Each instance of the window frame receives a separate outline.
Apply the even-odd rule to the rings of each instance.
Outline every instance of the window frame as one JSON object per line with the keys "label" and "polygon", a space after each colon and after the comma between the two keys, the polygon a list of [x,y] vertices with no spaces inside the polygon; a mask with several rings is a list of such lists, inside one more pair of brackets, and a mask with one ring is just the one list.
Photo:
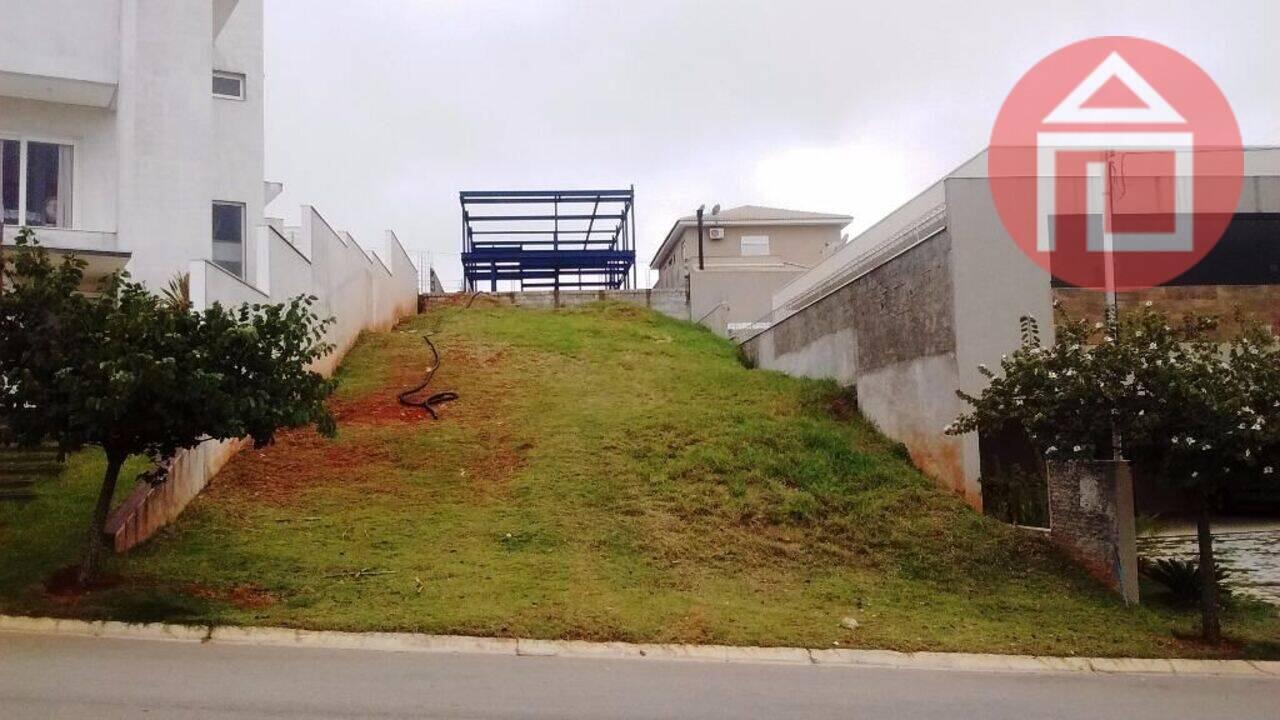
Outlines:
{"label": "window frame", "polygon": [[[75,139],[57,136],[48,136],[5,131],[0,130],[0,141],[14,141],[19,143],[19,172],[18,207],[19,221],[16,227],[27,227],[26,219],[27,203],[28,142],[66,146],[70,147],[72,153],[71,186],[70,190],[71,200],[71,217],[69,226],[46,225],[42,226],[30,226],[67,230],[80,228],[80,205],[76,200],[80,193],[80,145]],[[0,206],[0,221],[3,221],[3,208]],[[14,226],[9,223],[3,223],[7,227]]]}
{"label": "window frame", "polygon": [[[211,94],[216,98],[243,101],[246,99],[247,91],[247,79],[245,73],[238,73],[230,71],[217,70],[213,70],[211,76]],[[238,81],[240,90],[238,95],[220,93],[212,89],[212,81],[217,79],[232,79]]]}
{"label": "window frame", "polygon": [[[247,203],[237,201],[219,200],[213,200],[210,206],[211,210],[210,221],[210,262],[221,270],[233,276],[243,280],[247,277],[247,247],[248,243],[247,232]],[[214,246],[218,241],[213,236],[213,210],[214,206],[231,206],[240,209],[240,273],[233,272],[219,263],[214,256]]]}
{"label": "window frame", "polygon": [[[771,238],[769,235],[744,235],[740,235],[739,244],[740,257],[768,257],[772,255]],[[747,252],[748,245],[754,248],[763,248],[764,252]]]}

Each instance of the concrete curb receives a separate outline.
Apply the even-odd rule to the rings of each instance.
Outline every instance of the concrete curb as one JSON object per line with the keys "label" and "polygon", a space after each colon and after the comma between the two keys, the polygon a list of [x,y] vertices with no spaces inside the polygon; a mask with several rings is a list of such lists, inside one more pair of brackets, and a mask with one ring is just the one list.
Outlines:
{"label": "concrete curb", "polygon": [[1108,658],[1088,658],[928,652],[910,653],[886,650],[824,649],[574,641],[494,638],[411,633],[319,631],[269,627],[193,626],[154,623],[138,624],[0,615],[0,633],[44,634],[240,645],[437,653],[486,654],[527,657],[548,657],[789,664],[835,667],[863,667],[1013,673],[1079,673],[1220,676],[1247,677],[1280,680],[1280,661]]}

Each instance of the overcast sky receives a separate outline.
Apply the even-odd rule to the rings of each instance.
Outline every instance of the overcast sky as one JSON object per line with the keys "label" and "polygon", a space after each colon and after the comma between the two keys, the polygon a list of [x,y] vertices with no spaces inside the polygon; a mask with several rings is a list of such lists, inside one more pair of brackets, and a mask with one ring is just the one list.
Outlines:
{"label": "overcast sky", "polygon": [[1131,34],[1165,43],[1196,61],[1217,81],[1235,107],[1246,144],[1280,144],[1280,42],[1280,4],[1273,0],[1184,1],[937,1],[531,0],[266,0],[267,176],[286,184],[272,211],[294,221],[299,203],[314,204],[328,221],[371,248],[392,227],[410,251],[429,250],[446,285],[458,283],[459,190],[635,187],[642,285],[649,259],[676,217],[701,204],[753,204],[852,214],[855,232],[883,216],[984,147],[1001,101],[1022,73],[1052,50],[1096,35]]}

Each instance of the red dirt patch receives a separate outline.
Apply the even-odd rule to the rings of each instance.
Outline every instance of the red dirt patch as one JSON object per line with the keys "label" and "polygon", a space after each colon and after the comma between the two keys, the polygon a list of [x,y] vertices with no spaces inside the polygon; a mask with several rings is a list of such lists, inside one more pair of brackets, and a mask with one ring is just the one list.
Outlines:
{"label": "red dirt patch", "polygon": [[[422,407],[405,406],[399,402],[399,395],[415,387],[425,379],[428,359],[424,354],[420,361],[417,357],[396,365],[382,389],[351,399],[331,401],[330,406],[336,420],[341,424],[384,425],[430,423],[434,421]],[[447,352],[441,350],[441,367],[429,385],[415,394],[414,398],[423,398],[436,393],[457,389],[450,381],[450,377],[457,368],[474,368],[488,366],[500,361],[505,353],[501,351],[485,355],[474,353],[456,346]],[[436,411],[442,418],[449,413],[451,405],[468,401],[465,395],[459,399],[436,406]]]}
{"label": "red dirt patch", "polygon": [[53,573],[44,583],[46,593],[51,596],[69,599],[75,599],[93,592],[110,589],[120,585],[123,578],[117,574],[102,574],[96,579],[91,581],[86,585],[81,585],[79,581],[80,564],[74,564],[62,568]]}
{"label": "red dirt patch", "polygon": [[223,589],[211,587],[200,583],[190,583],[182,587],[182,591],[188,595],[204,599],[228,602],[240,609],[258,609],[271,606],[279,601],[278,597],[265,589],[252,585],[242,584]]}
{"label": "red dirt patch", "polygon": [[[424,351],[389,362],[380,388],[351,397],[330,400],[330,408],[339,424],[339,438],[325,439],[309,428],[278,433],[274,446],[241,452],[231,461],[216,481],[213,492],[225,492],[274,505],[289,505],[305,492],[321,488],[356,488],[359,492],[399,494],[407,488],[378,469],[402,469],[406,460],[398,455],[392,438],[383,439],[375,428],[386,427],[391,435],[430,431],[439,424],[459,424],[484,432],[486,450],[463,468],[462,478],[480,498],[492,496],[524,463],[528,446],[519,447],[502,420],[501,406],[510,390],[510,380],[495,381],[497,367],[504,362],[507,350],[459,343],[441,351],[444,359],[439,373],[421,395],[450,390],[461,391],[461,399],[436,406],[440,419],[434,421],[422,408],[400,405],[397,395],[422,381],[428,356]],[[421,464],[441,462],[442,458],[422,457]]]}
{"label": "red dirt patch", "polygon": [[[351,401],[334,402],[332,411],[336,420],[343,424],[383,425],[425,423],[433,420],[422,408],[402,405],[398,400],[397,395],[404,390],[391,391],[374,393]],[[438,406],[437,412],[443,414],[442,409],[446,406]],[[423,393],[431,394],[434,390],[428,389]],[[406,384],[405,391],[414,385]]]}
{"label": "red dirt patch", "polygon": [[218,482],[259,500],[274,504],[288,504],[308,489],[339,483],[350,484],[359,480],[371,466],[384,465],[394,462],[394,456],[387,447],[374,444],[343,442],[322,437],[312,429],[285,432],[279,435],[275,445],[257,450],[251,449],[240,453],[226,468]]}

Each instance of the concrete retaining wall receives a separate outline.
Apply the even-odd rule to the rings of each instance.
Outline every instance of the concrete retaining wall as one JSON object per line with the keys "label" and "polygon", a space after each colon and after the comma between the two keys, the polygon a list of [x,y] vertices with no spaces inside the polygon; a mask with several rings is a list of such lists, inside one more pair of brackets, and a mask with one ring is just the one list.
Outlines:
{"label": "concrete retaining wall", "polygon": [[961,440],[943,435],[943,428],[955,418],[961,409],[954,392],[958,386],[951,237],[945,230],[857,278],[794,315],[743,342],[743,350],[757,366],[804,377],[827,378],[856,387],[860,411],[890,437],[905,443],[915,463],[945,486],[963,495],[971,504],[980,505],[980,490],[976,482],[967,482],[961,460]]}
{"label": "concrete retaining wall", "polygon": [[[368,254],[347,234],[334,231],[312,207],[303,206],[301,225],[281,232],[266,226],[259,228],[258,256],[252,281],[240,280],[202,259],[190,264],[190,297],[197,310],[217,302],[227,306],[245,303],[281,303],[299,295],[316,295],[315,312],[321,317],[335,317],[326,338],[337,350],[314,364],[312,370],[330,375],[362,331],[390,329],[400,318],[417,312],[417,272],[395,235],[388,231],[383,252]],[[117,553],[139,544],[178,516],[247,441],[237,440],[224,442],[210,441],[176,455],[168,481],[156,487],[141,483],[108,520],[107,532]]]}
{"label": "concrete retaining wall", "polygon": [[[635,289],[631,290],[596,290],[542,291],[481,293],[488,297],[494,297],[516,306],[549,309],[578,306],[598,302],[609,301],[626,303],[650,308],[674,318],[687,321],[691,319],[688,297],[684,290],[672,289]],[[457,295],[432,293],[422,297],[422,308],[430,307],[433,301],[447,301]]]}

